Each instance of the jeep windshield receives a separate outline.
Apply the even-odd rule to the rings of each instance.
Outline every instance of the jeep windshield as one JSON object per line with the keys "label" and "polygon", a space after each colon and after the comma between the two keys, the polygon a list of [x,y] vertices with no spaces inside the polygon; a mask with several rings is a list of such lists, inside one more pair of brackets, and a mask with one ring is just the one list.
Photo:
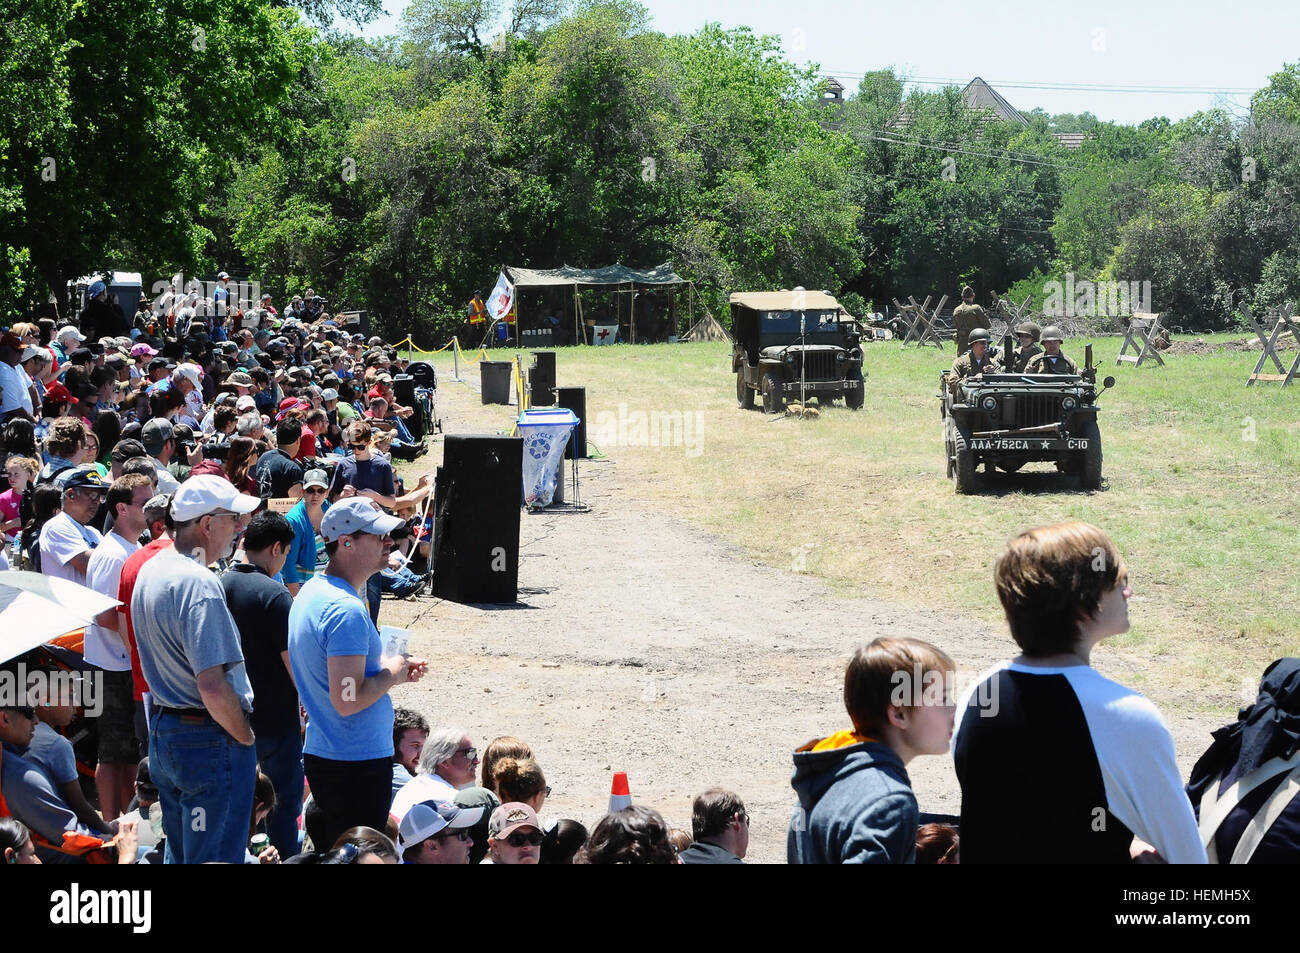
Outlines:
{"label": "jeep windshield", "polygon": [[761,333],[766,336],[775,334],[799,336],[801,331],[800,316],[804,316],[804,333],[809,337],[825,335],[839,337],[840,333],[839,313],[834,311],[764,311],[761,326]]}

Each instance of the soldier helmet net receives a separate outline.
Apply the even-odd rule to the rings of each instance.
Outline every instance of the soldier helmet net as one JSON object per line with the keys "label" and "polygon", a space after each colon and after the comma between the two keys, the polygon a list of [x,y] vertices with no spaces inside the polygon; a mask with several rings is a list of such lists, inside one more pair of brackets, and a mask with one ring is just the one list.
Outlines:
{"label": "soldier helmet net", "polygon": [[1038,324],[1034,322],[1023,322],[1014,328],[1015,334],[1027,334],[1031,336],[1034,341],[1040,340],[1042,332]]}
{"label": "soldier helmet net", "polygon": [[974,296],[975,293],[973,288],[969,286],[964,286],[961,293],[963,297],[967,297]]}

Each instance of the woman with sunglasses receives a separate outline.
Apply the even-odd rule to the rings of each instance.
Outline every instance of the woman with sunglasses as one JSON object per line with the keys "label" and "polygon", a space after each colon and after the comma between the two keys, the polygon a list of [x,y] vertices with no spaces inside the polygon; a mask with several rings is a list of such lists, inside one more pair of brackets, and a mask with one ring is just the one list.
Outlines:
{"label": "woman with sunglasses", "polygon": [[330,507],[327,497],[328,483],[324,469],[311,469],[305,473],[303,487],[303,498],[288,512],[287,517],[295,532],[295,537],[282,571],[282,577],[291,594],[296,595],[300,587],[328,562],[320,529],[324,513]]}
{"label": "woman with sunglasses", "polygon": [[540,822],[534,810],[529,804],[518,802],[506,802],[493,812],[488,824],[489,840],[489,856],[483,863],[502,864],[535,864],[539,862],[541,846],[544,838]]}

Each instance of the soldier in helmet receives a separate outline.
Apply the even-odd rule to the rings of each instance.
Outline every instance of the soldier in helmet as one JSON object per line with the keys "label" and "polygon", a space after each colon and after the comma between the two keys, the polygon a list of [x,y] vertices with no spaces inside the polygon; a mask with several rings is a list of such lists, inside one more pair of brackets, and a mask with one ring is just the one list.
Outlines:
{"label": "soldier in helmet", "polygon": [[948,378],[950,388],[956,397],[960,381],[966,378],[979,376],[985,373],[993,373],[1000,370],[1000,365],[988,352],[991,336],[989,331],[979,326],[971,330],[969,336],[970,350],[966,353],[958,356],[954,362]]}
{"label": "soldier in helmet", "polygon": [[1049,326],[1042,333],[1043,352],[1030,359],[1025,368],[1025,373],[1036,374],[1078,374],[1078,366],[1061,352],[1062,332],[1055,326]]}
{"label": "soldier in helmet", "polygon": [[968,350],[970,333],[977,328],[987,328],[989,324],[985,310],[975,302],[975,293],[972,287],[967,286],[962,289],[962,304],[957,306],[952,313],[956,335],[957,354],[962,355]]}
{"label": "soldier in helmet", "polygon": [[1018,337],[1019,346],[1014,349],[1009,366],[1009,370],[1014,373],[1024,373],[1028,362],[1037,355],[1043,353],[1043,349],[1037,344],[1041,335],[1041,331],[1037,323],[1028,320],[1015,327],[1014,332]]}

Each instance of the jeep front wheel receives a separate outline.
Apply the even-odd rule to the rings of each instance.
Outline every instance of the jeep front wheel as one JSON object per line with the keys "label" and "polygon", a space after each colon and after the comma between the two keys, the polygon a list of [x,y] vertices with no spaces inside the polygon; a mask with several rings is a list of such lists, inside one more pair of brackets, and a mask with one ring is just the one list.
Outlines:
{"label": "jeep front wheel", "polygon": [[779,376],[772,372],[764,374],[763,383],[763,412],[770,414],[781,413],[784,409],[783,385]]}
{"label": "jeep front wheel", "polygon": [[954,425],[952,433],[953,441],[953,476],[956,492],[960,494],[972,494],[977,490],[976,458],[967,438],[960,428]]}
{"label": "jeep front wheel", "polygon": [[1082,436],[1088,440],[1087,449],[1083,451],[1082,465],[1080,469],[1081,485],[1084,490],[1097,490],[1101,487],[1102,467],[1102,451],[1099,428],[1095,420],[1086,423],[1082,430]]}
{"label": "jeep front wheel", "polygon": [[858,410],[863,407],[865,398],[865,390],[863,374],[860,368],[854,368],[849,374],[847,379],[856,382],[856,386],[852,389],[844,392],[846,407],[851,410]]}
{"label": "jeep front wheel", "polygon": [[737,370],[736,374],[737,382],[737,399],[739,408],[748,410],[753,408],[755,404],[754,392],[746,382],[743,368]]}

